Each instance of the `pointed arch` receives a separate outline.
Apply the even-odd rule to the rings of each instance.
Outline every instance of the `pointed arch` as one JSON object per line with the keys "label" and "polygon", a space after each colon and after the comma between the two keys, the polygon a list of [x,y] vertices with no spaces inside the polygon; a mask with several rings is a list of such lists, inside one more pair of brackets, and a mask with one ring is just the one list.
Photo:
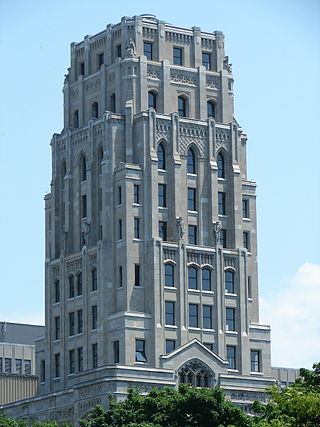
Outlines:
{"label": "pointed arch", "polygon": [[102,173],[102,169],[103,153],[103,149],[102,145],[99,145],[97,151],[97,166],[98,174],[101,175]]}
{"label": "pointed arch", "polygon": [[216,103],[212,100],[208,100],[207,103],[207,117],[210,118],[210,117],[215,118],[216,112]]}
{"label": "pointed arch", "polygon": [[157,147],[158,166],[158,169],[165,170],[166,170],[166,153],[164,145],[162,142],[160,142]]}
{"label": "pointed arch", "polygon": [[87,162],[86,157],[84,153],[81,153],[79,161],[79,176],[81,181],[86,181],[87,177]]}
{"label": "pointed arch", "polygon": [[195,150],[193,146],[190,146],[187,153],[187,173],[194,174],[198,173],[197,172],[196,163],[196,155]]}
{"label": "pointed arch", "polygon": [[218,178],[222,178],[224,179],[226,175],[226,166],[225,155],[221,150],[217,155],[218,176]]}
{"label": "pointed arch", "polygon": [[209,366],[200,360],[195,358],[195,359],[190,360],[183,364],[178,370],[178,375],[179,383],[188,383],[194,386],[201,387],[212,387],[215,381],[215,377],[213,371],[209,367]]}

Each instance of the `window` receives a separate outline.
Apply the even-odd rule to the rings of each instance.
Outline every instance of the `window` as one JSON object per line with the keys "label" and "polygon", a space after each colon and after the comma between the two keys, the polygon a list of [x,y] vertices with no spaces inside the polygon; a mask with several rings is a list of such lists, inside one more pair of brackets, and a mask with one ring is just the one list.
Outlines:
{"label": "window", "polygon": [[193,266],[189,267],[188,268],[188,288],[191,289],[198,289],[197,279],[197,275],[198,269],[195,267],[191,267]]}
{"label": "window", "polygon": [[75,110],[73,114],[73,126],[74,128],[78,128],[79,126],[79,114],[78,110]]}
{"label": "window", "polygon": [[86,218],[87,216],[87,197],[86,195],[82,195],[81,200],[82,198],[81,214],[81,218]]}
{"label": "window", "polygon": [[98,366],[98,344],[96,343],[94,344],[92,344],[92,366],[93,368],[97,368]]}
{"label": "window", "polygon": [[82,333],[83,331],[83,310],[81,309],[77,311],[77,333]]}
{"label": "window", "polygon": [[174,266],[171,264],[166,264],[165,267],[165,286],[173,287],[174,285]]}
{"label": "window", "polygon": [[145,340],[141,339],[136,339],[136,343],[135,358],[136,362],[143,362],[143,363],[147,362],[147,360],[145,350]]}
{"label": "window", "polygon": [[98,103],[96,102],[95,101],[92,105],[92,109],[91,114],[93,118],[98,118]]}
{"label": "window", "polygon": [[249,213],[249,200],[247,199],[243,199],[242,202],[242,214],[243,218],[250,218]]}
{"label": "window", "polygon": [[134,204],[140,204],[140,190],[139,192],[140,188],[139,185],[134,184]]}
{"label": "window", "polygon": [[40,382],[45,382],[45,360],[41,360],[40,365]]}
{"label": "window", "polygon": [[217,157],[218,174],[218,178],[225,178],[225,162],[224,157],[220,152]]}
{"label": "window", "polygon": [[114,94],[113,93],[110,97],[110,104],[111,112],[116,113],[116,95]]}
{"label": "window", "polygon": [[256,350],[251,350],[251,372],[261,372],[261,364],[260,355],[260,351]]}
{"label": "window", "polygon": [[208,101],[207,104],[207,116],[208,118],[212,117],[215,118],[215,105],[212,101]]}
{"label": "window", "polygon": [[234,346],[227,345],[227,360],[229,364],[228,370],[229,369],[236,369],[236,347]]}
{"label": "window", "polygon": [[163,241],[167,241],[167,222],[163,221],[159,221],[159,237],[162,238]]}
{"label": "window", "polygon": [[203,343],[205,347],[206,347],[211,351],[213,351],[213,343]]}
{"label": "window", "polygon": [[74,374],[75,372],[75,350],[73,349],[71,350],[69,350],[69,374]]}
{"label": "window", "polygon": [[207,70],[211,70],[211,57],[210,53],[204,52],[202,52],[202,64]]}
{"label": "window", "polygon": [[189,327],[198,327],[198,305],[196,304],[189,304]]}
{"label": "window", "polygon": [[114,361],[114,363],[119,363],[119,341],[114,341],[113,344]]}
{"label": "window", "polygon": [[234,273],[231,271],[227,270],[226,272],[225,270],[225,292],[228,293],[234,294]]}
{"label": "window", "polygon": [[98,316],[97,305],[93,305],[95,306],[92,306],[92,329],[97,329]]}
{"label": "window", "polygon": [[117,202],[118,205],[121,205],[122,203],[122,187],[120,186],[118,186]]}
{"label": "window", "polygon": [[175,340],[167,339],[166,342],[166,354],[170,353],[175,350],[176,342]]}
{"label": "window", "polygon": [[233,308],[226,308],[226,330],[229,331],[235,331],[235,309]]}
{"label": "window", "polygon": [[55,361],[55,376],[56,378],[60,377],[60,353],[58,353],[54,355]]}
{"label": "window", "polygon": [[212,306],[204,305],[203,306],[203,323],[202,327],[205,329],[212,329],[213,325],[212,318]]}
{"label": "window", "polygon": [[173,47],[173,64],[178,65],[183,65],[183,48]]}
{"label": "window", "polygon": [[149,91],[148,94],[148,108],[154,108],[156,111],[157,105],[157,94],[155,92],[151,91]]}
{"label": "window", "polygon": [[95,266],[91,271],[91,277],[92,287],[92,291],[96,291],[97,289],[97,269]]}
{"label": "window", "polygon": [[164,170],[166,169],[165,154],[165,150],[163,144],[159,143],[157,149],[158,165],[158,169]]}
{"label": "window", "polygon": [[148,60],[152,60],[153,58],[153,47],[152,43],[148,42],[144,42],[144,54],[147,58]]}
{"label": "window", "polygon": [[166,301],[165,304],[165,325],[175,325],[175,303],[171,301]]}
{"label": "window", "polygon": [[191,211],[196,211],[196,189],[194,188],[188,188],[188,210]]}
{"label": "window", "polygon": [[15,372],[18,374],[22,374],[22,359],[15,359]]}
{"label": "window", "polygon": [[197,243],[197,226],[193,225],[189,225],[188,228],[188,243],[196,245]]}
{"label": "window", "polygon": [[122,54],[121,53],[121,44],[117,46],[117,57],[121,58]]}
{"label": "window", "polygon": [[54,283],[54,302],[56,303],[60,302],[60,284],[59,280],[56,280]]}
{"label": "window", "polygon": [[135,217],[134,220],[134,237],[135,239],[139,239],[140,237],[140,219],[137,217]]}
{"label": "window", "polygon": [[85,66],[84,62],[81,62],[80,65],[80,75],[84,75],[85,73]]}
{"label": "window", "polygon": [[158,206],[161,207],[165,207],[167,206],[166,199],[166,185],[164,184],[158,184]]}
{"label": "window", "polygon": [[227,248],[227,230],[225,229],[221,229],[220,232],[220,244],[221,244],[223,248]]}
{"label": "window", "polygon": [[135,273],[134,282],[134,286],[140,286],[140,266],[139,264],[135,264]]}
{"label": "window", "polygon": [[122,238],[122,221],[123,220],[119,219],[118,224],[118,240],[121,240]]}
{"label": "window", "polygon": [[243,234],[243,247],[247,249],[248,250],[250,250],[250,235],[248,231],[244,231]]}
{"label": "window", "polygon": [[252,299],[252,287],[251,276],[248,276],[248,298],[251,299]]}
{"label": "window", "polygon": [[122,266],[119,266],[119,287],[122,287],[123,285],[123,271]]}
{"label": "window", "polygon": [[178,99],[178,113],[180,117],[186,117],[187,115],[187,99],[185,97],[179,96]]}
{"label": "window", "polygon": [[58,316],[54,318],[54,338],[55,340],[59,340],[60,338],[60,316]]}
{"label": "window", "polygon": [[221,215],[226,215],[226,194],[223,192],[218,192],[218,214]]}
{"label": "window", "polygon": [[194,151],[192,148],[189,148],[187,155],[187,173],[192,174],[196,174],[196,159]]}
{"label": "window", "polygon": [[27,375],[31,375],[31,360],[24,360],[24,373]]}
{"label": "window", "polygon": [[74,312],[70,312],[69,315],[69,336],[73,336],[75,333],[75,314]]}
{"label": "window", "polygon": [[103,66],[104,62],[104,53],[102,53],[98,55],[98,65],[100,68],[102,64]]}
{"label": "window", "polygon": [[69,298],[74,298],[75,294],[75,292],[74,277],[75,276],[71,275],[68,280],[69,280]]}
{"label": "window", "polygon": [[77,278],[77,296],[83,295],[82,294],[83,291],[82,286],[82,273],[80,273],[82,272],[78,273]]}
{"label": "window", "polygon": [[207,268],[203,268],[205,269],[202,269],[202,290],[206,291],[210,291],[212,290],[211,283],[211,270]]}
{"label": "window", "polygon": [[83,155],[82,154],[80,161],[80,173],[81,181],[86,181],[87,177],[87,172],[86,157]]}
{"label": "window", "polygon": [[5,358],[5,373],[10,374],[12,373],[12,359],[10,358]]}
{"label": "window", "polygon": [[78,371],[81,372],[83,371],[83,347],[79,347],[77,350],[78,367]]}

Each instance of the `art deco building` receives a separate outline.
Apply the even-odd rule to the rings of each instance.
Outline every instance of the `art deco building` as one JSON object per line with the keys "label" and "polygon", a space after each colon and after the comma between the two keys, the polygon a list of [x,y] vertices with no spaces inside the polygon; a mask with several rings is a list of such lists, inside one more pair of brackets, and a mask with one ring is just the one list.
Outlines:
{"label": "art deco building", "polygon": [[64,82],[64,126],[62,132],[52,137],[52,172],[51,193],[45,197],[46,223],[46,335],[37,345],[37,355],[43,403],[51,397],[56,419],[77,419],[97,403],[107,404],[107,391],[124,397],[129,385],[137,385],[144,391],[163,385],[176,386],[180,381],[202,386],[221,385],[233,400],[244,406],[254,399],[263,397],[262,390],[273,382],[270,358],[270,327],[259,324],[256,218],[256,184],[247,178],[246,149],[247,137],[234,117],[233,76],[224,48],[224,35],[218,31],[211,33],[169,25],[149,15],[122,18],[121,22],[71,45],[71,64]]}

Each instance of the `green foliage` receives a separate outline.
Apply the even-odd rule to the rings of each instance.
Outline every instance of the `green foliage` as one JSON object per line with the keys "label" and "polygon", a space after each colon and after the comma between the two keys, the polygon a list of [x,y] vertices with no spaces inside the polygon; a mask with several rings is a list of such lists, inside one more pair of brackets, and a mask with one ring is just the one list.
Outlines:
{"label": "green foliage", "polygon": [[9,418],[4,414],[6,413],[0,413],[0,427],[27,427],[27,422],[23,420],[13,419]]}

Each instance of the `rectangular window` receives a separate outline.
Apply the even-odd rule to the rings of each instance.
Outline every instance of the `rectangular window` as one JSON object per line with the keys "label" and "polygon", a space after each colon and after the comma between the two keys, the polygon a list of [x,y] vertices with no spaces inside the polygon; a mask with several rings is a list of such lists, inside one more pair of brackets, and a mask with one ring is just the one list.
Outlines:
{"label": "rectangular window", "polygon": [[233,308],[226,308],[226,330],[229,331],[235,331],[235,309]]}
{"label": "rectangular window", "polygon": [[54,329],[55,327],[54,334],[54,338],[55,340],[59,340],[60,338],[60,316],[58,316],[54,318]]}
{"label": "rectangular window", "polygon": [[122,221],[123,220],[119,219],[118,224],[118,240],[121,240],[122,238]]}
{"label": "rectangular window", "polygon": [[191,289],[198,289],[198,269],[195,267],[191,266],[189,267],[188,268],[188,288]]}
{"label": "rectangular window", "polygon": [[140,198],[139,189],[140,191],[139,185],[134,184],[134,204],[140,204]]}
{"label": "rectangular window", "polygon": [[55,377],[58,378],[60,377],[60,353],[58,353],[54,355],[55,361]]}
{"label": "rectangular window", "polygon": [[221,229],[220,232],[220,244],[221,244],[223,248],[227,248],[227,230],[225,229]]}
{"label": "rectangular window", "polygon": [[218,214],[221,215],[226,215],[226,196],[224,192],[218,192]]}
{"label": "rectangular window", "polygon": [[69,298],[74,298],[75,294],[74,275],[73,277],[73,275],[69,277]]}
{"label": "rectangular window", "polygon": [[69,350],[69,374],[71,374],[75,373],[75,350],[73,349],[71,350]]}
{"label": "rectangular window", "polygon": [[121,56],[121,44],[117,46],[117,57],[121,58],[122,54]]}
{"label": "rectangular window", "polygon": [[261,364],[260,351],[256,350],[251,350],[251,372],[261,372]]}
{"label": "rectangular window", "polygon": [[197,226],[195,225],[189,225],[188,228],[188,243],[196,245],[197,243]]}
{"label": "rectangular window", "polygon": [[244,231],[243,234],[243,247],[247,249],[248,250],[250,250],[250,235],[248,231]]}
{"label": "rectangular window", "polygon": [[82,295],[83,291],[82,284],[82,273],[80,273],[82,272],[78,273],[77,278],[77,296],[78,296]]}
{"label": "rectangular window", "polygon": [[135,271],[134,282],[134,286],[140,286],[140,266],[139,264],[135,264]]}
{"label": "rectangular window", "polygon": [[202,64],[207,70],[211,70],[211,54],[206,52],[202,52]]}
{"label": "rectangular window", "polygon": [[188,188],[188,210],[191,211],[196,211],[196,189],[194,188]]}
{"label": "rectangular window", "polygon": [[15,359],[16,364],[15,367],[15,372],[18,374],[22,374],[22,359]]}
{"label": "rectangular window", "polygon": [[166,185],[164,184],[158,184],[158,206],[161,207],[165,207],[167,206],[166,199]]}
{"label": "rectangular window", "polygon": [[196,304],[189,304],[189,327],[194,327],[198,328],[198,305]]}
{"label": "rectangular window", "polygon": [[174,266],[171,264],[166,264],[165,267],[165,286],[174,287]]}
{"label": "rectangular window", "polygon": [[10,374],[12,373],[12,359],[10,358],[5,358],[5,373]]}
{"label": "rectangular window", "polygon": [[56,280],[54,284],[54,288],[55,296],[54,302],[56,303],[60,302],[60,281],[58,280]]}
{"label": "rectangular window", "polygon": [[4,372],[3,371],[3,358],[0,357],[0,373]]}
{"label": "rectangular window", "polygon": [[168,325],[175,325],[175,303],[171,301],[166,301],[165,304],[165,324]]}
{"label": "rectangular window", "polygon": [[135,239],[139,239],[140,237],[140,221],[138,217],[135,217],[134,220],[134,237]]}
{"label": "rectangular window", "polygon": [[95,306],[92,306],[92,329],[97,329],[98,316],[97,305],[93,305]]}
{"label": "rectangular window", "polygon": [[119,341],[114,341],[113,343],[114,359],[114,363],[119,363]]}
{"label": "rectangular window", "polygon": [[80,75],[84,75],[85,73],[85,66],[84,62],[81,62],[80,65]]}
{"label": "rectangular window", "polygon": [[82,195],[82,205],[81,218],[86,218],[87,216],[87,197],[86,195]]}
{"label": "rectangular window", "polygon": [[211,283],[211,270],[207,268],[203,268],[205,269],[202,269],[202,290],[206,291],[210,291],[212,290]]}
{"label": "rectangular window", "polygon": [[91,271],[91,277],[92,287],[92,291],[96,291],[97,289],[97,269],[95,266]]}
{"label": "rectangular window", "polygon": [[40,369],[40,382],[45,382],[45,360],[41,360]]}
{"label": "rectangular window", "polygon": [[75,333],[75,314],[74,312],[70,312],[69,315],[69,336],[73,336]]}
{"label": "rectangular window", "polygon": [[163,221],[159,221],[159,237],[163,239],[163,241],[167,241],[167,222]]}
{"label": "rectangular window", "polygon": [[99,240],[102,240],[102,233],[103,229],[101,224],[99,227]]}
{"label": "rectangular window", "polygon": [[102,188],[99,188],[98,193],[98,210],[100,214],[102,211]]}
{"label": "rectangular window", "polygon": [[175,350],[176,342],[175,340],[167,339],[166,342],[166,354],[170,353]]}
{"label": "rectangular window", "polygon": [[96,343],[94,344],[92,344],[92,366],[93,368],[97,368],[98,366],[98,344]]}
{"label": "rectangular window", "polygon": [[228,369],[236,369],[236,347],[234,346],[227,345],[227,360],[229,364]]}
{"label": "rectangular window", "polygon": [[178,65],[183,65],[183,48],[173,47],[173,64]]}
{"label": "rectangular window", "polygon": [[212,319],[212,306],[204,305],[203,306],[203,328],[206,329],[212,329],[213,324]]}
{"label": "rectangular window", "polygon": [[144,42],[144,54],[147,58],[149,60],[153,60],[153,47],[152,43],[148,42]]}
{"label": "rectangular window", "polygon": [[247,218],[251,217],[249,215],[249,200],[247,199],[243,199],[242,202],[242,214],[243,218]]}
{"label": "rectangular window", "polygon": [[252,299],[252,287],[251,276],[248,276],[248,298],[251,299]]}
{"label": "rectangular window", "polygon": [[83,347],[79,347],[77,350],[78,367],[78,371],[81,372],[83,371]]}
{"label": "rectangular window", "polygon": [[117,204],[120,205],[122,204],[122,188],[120,185],[118,188],[118,195]]}
{"label": "rectangular window", "polygon": [[83,310],[81,309],[77,311],[77,333],[82,333],[83,331]]}
{"label": "rectangular window", "polygon": [[135,358],[136,362],[139,362],[146,363],[147,361],[145,350],[145,340],[141,339],[136,339],[136,343]]}
{"label": "rectangular window", "polygon": [[24,360],[24,373],[27,375],[31,375],[31,360]]}
{"label": "rectangular window", "polygon": [[205,347],[206,347],[211,351],[213,351],[213,343],[203,343]]}
{"label": "rectangular window", "polygon": [[104,54],[102,53],[98,55],[98,63],[99,67],[104,64]]}
{"label": "rectangular window", "polygon": [[119,287],[122,287],[123,285],[123,271],[122,266],[119,266]]}

